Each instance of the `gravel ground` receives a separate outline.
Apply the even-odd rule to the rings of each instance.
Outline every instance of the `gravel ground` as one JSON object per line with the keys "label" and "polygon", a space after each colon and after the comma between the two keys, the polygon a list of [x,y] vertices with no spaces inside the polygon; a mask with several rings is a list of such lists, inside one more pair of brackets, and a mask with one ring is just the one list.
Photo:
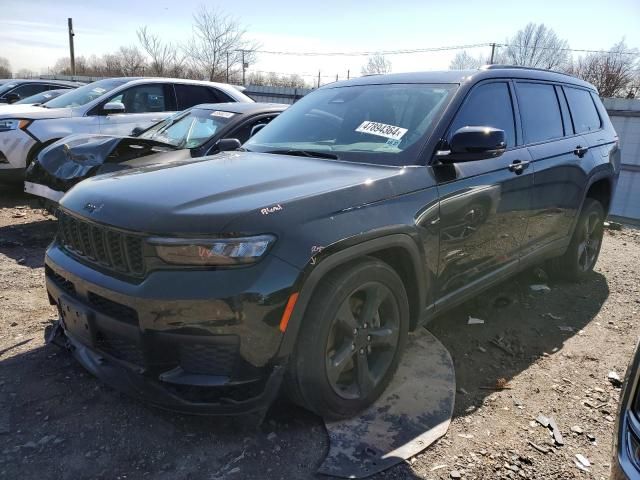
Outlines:
{"label": "gravel ground", "polygon": [[[446,479],[459,474],[461,478],[608,479],[612,436],[619,392],[606,378],[611,369],[623,375],[638,335],[636,315],[640,307],[640,231],[626,228],[622,231],[607,231],[597,271],[583,284],[547,283],[552,290],[537,294],[528,288],[545,272],[528,272],[430,323],[429,330],[445,344],[454,358],[458,388],[454,419],[446,436],[422,453],[376,478]],[[314,473],[328,449],[326,434],[321,419],[279,400],[259,430],[253,432],[237,420],[182,416],[146,407],[99,383],[57,347],[43,345],[43,330],[57,317],[44,292],[43,253],[55,230],[55,221],[19,191],[8,191],[0,185],[0,464],[0,478],[43,479],[237,479],[252,478],[295,479],[318,478]],[[549,430],[534,421],[540,414],[554,418],[564,438],[564,446],[555,446]],[[576,454],[583,454],[592,465],[585,473],[575,465]],[[467,325],[469,315],[485,320],[485,324]]]}

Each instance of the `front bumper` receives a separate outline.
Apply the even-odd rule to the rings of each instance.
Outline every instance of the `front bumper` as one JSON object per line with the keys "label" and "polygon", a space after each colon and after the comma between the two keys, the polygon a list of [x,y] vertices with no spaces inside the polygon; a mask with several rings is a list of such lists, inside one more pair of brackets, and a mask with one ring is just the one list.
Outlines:
{"label": "front bumper", "polygon": [[6,159],[11,168],[24,170],[26,167],[26,161],[30,151],[38,142],[23,130],[18,129],[5,132],[0,132],[0,152]]}
{"label": "front bumper", "polygon": [[[54,243],[48,250],[45,262],[46,285],[51,303],[58,306],[61,319],[54,342],[69,349],[85,368],[109,385],[157,407],[188,413],[205,414],[229,414],[248,413],[266,408],[277,395],[287,358],[278,354],[282,336],[278,326],[289,292],[280,281],[287,278],[295,279],[297,270],[276,258],[267,258],[251,268],[222,271],[153,271],[138,284],[105,275],[73,258]],[[269,268],[269,279],[262,274]]]}

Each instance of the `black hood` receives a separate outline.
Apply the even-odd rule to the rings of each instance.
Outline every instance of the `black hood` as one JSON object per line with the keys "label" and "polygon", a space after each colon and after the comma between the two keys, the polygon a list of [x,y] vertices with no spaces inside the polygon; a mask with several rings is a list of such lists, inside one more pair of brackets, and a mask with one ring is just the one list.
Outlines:
{"label": "black hood", "polygon": [[[286,210],[311,197],[325,196],[326,200],[315,203],[326,210],[348,208],[373,202],[396,194],[403,190],[402,182],[379,181],[385,179],[405,177],[403,168],[360,164],[312,158],[249,152],[228,152],[197,160],[144,167],[92,178],[77,185],[61,201],[62,207],[93,220],[129,230],[159,234],[207,234],[221,232],[233,220],[252,213],[264,216],[279,212],[278,218],[286,220]],[[358,189],[346,196],[339,193],[349,189]]]}

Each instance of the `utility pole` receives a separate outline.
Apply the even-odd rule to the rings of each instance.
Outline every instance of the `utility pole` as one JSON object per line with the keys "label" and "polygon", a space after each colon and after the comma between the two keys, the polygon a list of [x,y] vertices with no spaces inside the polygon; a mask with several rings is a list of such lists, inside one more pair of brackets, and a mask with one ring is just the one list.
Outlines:
{"label": "utility pole", "polygon": [[495,43],[491,43],[491,51],[490,64],[494,64],[494,57],[496,44]]}
{"label": "utility pole", "polygon": [[229,83],[229,53],[227,50],[226,55],[226,83]]}
{"label": "utility pole", "polygon": [[245,62],[245,51],[243,48],[241,51],[240,49],[242,56],[242,84],[245,85],[246,85],[245,75],[246,71],[246,68],[248,68],[248,63]]}
{"label": "utility pole", "polygon": [[347,70],[347,80],[351,79],[350,78],[350,70]]}
{"label": "utility pole", "polygon": [[74,36],[72,18],[68,18],[68,30],[69,38],[70,58],[70,62],[71,73],[74,77],[76,73],[75,67],[74,44]]}
{"label": "utility pole", "polygon": [[318,83],[317,88],[320,88],[321,76],[321,72],[319,69],[318,76]]}

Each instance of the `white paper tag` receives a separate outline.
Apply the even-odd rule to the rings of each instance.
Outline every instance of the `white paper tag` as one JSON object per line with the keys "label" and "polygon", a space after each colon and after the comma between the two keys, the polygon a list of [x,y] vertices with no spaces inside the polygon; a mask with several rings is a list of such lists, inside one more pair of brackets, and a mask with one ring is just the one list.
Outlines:
{"label": "white paper tag", "polygon": [[362,133],[366,133],[386,138],[398,140],[404,136],[408,130],[404,128],[377,122],[368,121],[364,121],[361,125],[357,127],[355,131]]}
{"label": "white paper tag", "polygon": [[211,116],[217,117],[230,118],[235,115],[235,114],[231,112],[219,111],[213,111],[211,114]]}

